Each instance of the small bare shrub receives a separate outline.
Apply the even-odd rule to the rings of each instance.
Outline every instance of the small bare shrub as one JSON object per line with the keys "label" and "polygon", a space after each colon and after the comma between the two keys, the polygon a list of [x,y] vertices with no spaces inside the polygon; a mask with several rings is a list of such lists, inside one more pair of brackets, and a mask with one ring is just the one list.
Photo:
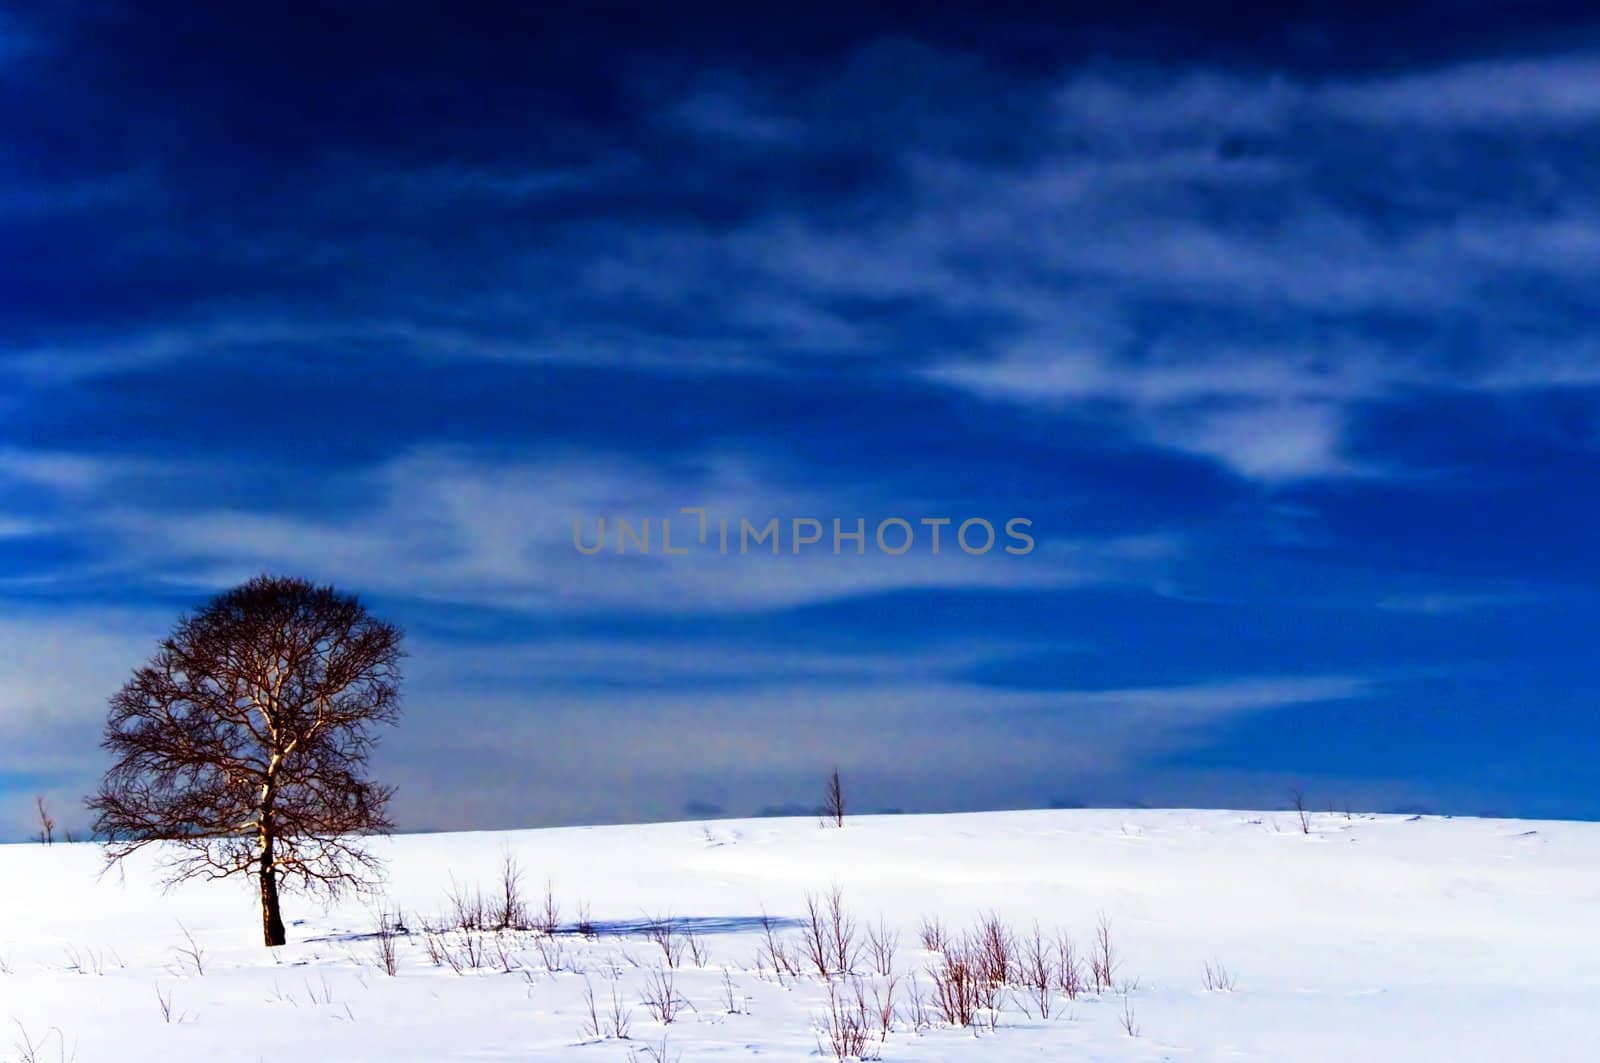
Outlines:
{"label": "small bare shrub", "polygon": [[581,1032],[584,1037],[598,1039],[604,1037],[602,1024],[591,981],[586,977],[584,981],[584,1001],[586,1013],[586,1020]]}
{"label": "small bare shrub", "polygon": [[673,969],[661,967],[654,970],[645,981],[642,1002],[654,1019],[664,1025],[671,1024],[688,1005],[687,1001],[677,993],[675,975]]}
{"label": "small bare shrub", "polygon": [[513,947],[508,946],[506,938],[503,934],[497,933],[492,937],[495,958],[499,967],[503,973],[511,974],[521,967]]}
{"label": "small bare shrub", "polygon": [[503,848],[500,875],[500,894],[485,921],[492,922],[494,930],[526,930],[532,926],[532,920],[522,890],[523,874],[518,860],[507,845]]}
{"label": "small bare shrub", "polygon": [[672,1052],[669,1045],[667,1036],[664,1034],[659,1045],[648,1045],[629,1047],[629,1063],[678,1063],[682,1062],[682,1052]]}
{"label": "small bare shrub", "polygon": [[49,1058],[42,1054],[53,1035],[57,1042],[57,1063],[69,1063],[76,1058],[76,1041],[69,1056],[64,1035],[58,1027],[52,1027],[36,1044],[20,1021],[13,1020],[19,1032],[20,1040],[12,1043],[18,1054],[19,1063],[50,1063]]}
{"label": "small bare shrub", "polygon": [[310,1002],[315,1005],[330,1005],[335,1003],[334,995],[325,973],[319,976],[320,992],[317,986],[313,986],[307,977],[304,984]]}
{"label": "small bare shrub", "polygon": [[871,960],[873,972],[881,976],[892,976],[894,969],[894,956],[899,940],[899,933],[889,930],[881,914],[877,924],[867,928],[867,949]]}
{"label": "small bare shrub", "polygon": [[970,958],[964,945],[950,945],[932,972],[934,986],[933,1005],[940,1020],[948,1025],[967,1027],[973,1025],[982,1001],[981,979],[976,963]]}
{"label": "small bare shrub", "polygon": [[179,922],[180,929],[184,935],[186,944],[182,946],[177,946],[174,950],[182,960],[187,962],[198,976],[203,976],[205,972],[205,952],[183,924]]}
{"label": "small bare shrub", "polygon": [[933,1021],[926,999],[917,976],[913,973],[908,979],[906,985],[906,1003],[901,1012],[902,1019],[914,1032],[919,1034],[930,1027]]}
{"label": "small bare shrub", "polygon": [[461,969],[452,962],[453,957],[441,933],[430,929],[425,931],[424,938],[425,948],[430,962],[436,966],[450,965],[459,974]]}
{"label": "small bare shrub", "polygon": [[451,926],[464,931],[479,931],[488,929],[491,921],[488,905],[480,890],[474,889],[469,892],[467,888],[457,883],[452,874],[450,888],[446,896],[450,907],[448,919]]}
{"label": "small bare shrub", "polygon": [[948,941],[948,934],[940,920],[936,917],[926,917],[922,922],[919,934],[922,946],[926,951],[935,953],[943,951]]}
{"label": "small bare shrub", "polygon": [[784,976],[798,977],[800,973],[800,965],[785,942],[778,935],[776,926],[764,911],[760,919],[763,932],[763,941],[756,956],[756,966],[758,971],[770,965],[781,983]]}
{"label": "small bare shrub", "polygon": [[613,980],[611,990],[611,1005],[606,1020],[606,1032],[609,1037],[620,1040],[628,1039],[631,1022],[631,1007],[623,1005],[617,982]]}
{"label": "small bare shrub", "polygon": [[828,918],[834,970],[839,974],[853,973],[859,961],[860,949],[857,939],[857,929],[853,918],[845,911],[841,889],[836,885],[830,892],[828,900]]}
{"label": "small bare shrub", "polygon": [[98,976],[103,975],[105,959],[101,951],[91,947],[80,949],[76,946],[65,946],[65,969],[74,974],[92,974]]}
{"label": "small bare shrub", "polygon": [[1212,992],[1232,992],[1235,987],[1235,978],[1219,960],[1214,963],[1210,961],[1206,962],[1204,968],[1204,985],[1206,990]]}
{"label": "small bare shrub", "polygon": [[1136,1022],[1136,1016],[1129,997],[1123,996],[1123,1011],[1119,1017],[1119,1022],[1125,1033],[1130,1037],[1139,1037],[1140,1029]]}
{"label": "small bare shrub", "polygon": [[453,933],[428,931],[425,938],[425,945],[431,962],[438,966],[447,966],[458,975],[469,969],[474,970],[483,968],[488,960],[488,952],[481,934],[469,931],[461,931]]}
{"label": "small bare shrub", "polygon": [[981,976],[990,986],[1001,987],[1011,984],[1015,964],[1016,944],[1014,935],[996,913],[990,913],[980,920],[974,938],[974,951]]}
{"label": "small bare shrub", "polygon": [[834,974],[848,974],[854,971],[859,960],[861,947],[858,941],[856,924],[845,908],[841,888],[835,885],[825,897],[806,894],[806,922],[802,928],[800,949],[805,962],[824,979]]}
{"label": "small bare shrub", "polygon": [[1082,961],[1071,938],[1064,932],[1058,932],[1056,949],[1057,969],[1056,974],[1057,986],[1069,1001],[1076,1001],[1084,990]]}
{"label": "small bare shrub", "polygon": [[1113,987],[1115,970],[1119,966],[1111,936],[1111,922],[1108,916],[1102,913],[1097,923],[1090,959],[1090,975],[1094,990],[1098,993]]}
{"label": "small bare shrub", "polygon": [[482,935],[468,932],[464,932],[461,936],[460,951],[466,967],[476,970],[487,966],[488,954]]}
{"label": "small bare shrub", "polygon": [[666,967],[670,969],[677,969],[681,964],[687,943],[684,935],[679,933],[672,917],[668,915],[651,920],[645,931],[646,939],[657,945],[662,951]]}
{"label": "small bare shrub", "polygon": [[828,981],[828,1010],[815,1020],[819,1049],[824,1055],[831,1054],[836,1061],[879,1059],[878,1040],[874,1037],[875,1021],[867,1005],[865,989],[860,979],[852,979],[848,993],[838,981]]}
{"label": "small bare shrub", "polygon": [[825,978],[829,975],[832,950],[829,943],[825,903],[808,892],[806,896],[807,917],[801,932],[800,950],[804,959],[819,976]]}
{"label": "small bare shrub", "polygon": [[740,1005],[740,998],[736,996],[734,984],[730,973],[726,968],[723,972],[723,981],[724,1001],[727,1013],[731,1015],[744,1013]]}
{"label": "small bare shrub", "polygon": [[541,904],[533,919],[533,928],[547,935],[556,933],[560,927],[560,907],[554,896],[553,884],[547,880],[546,886]]}
{"label": "small bare shrub", "polygon": [[885,978],[881,985],[874,985],[873,990],[874,1010],[878,1021],[879,1037],[880,1041],[886,1041],[894,1023],[896,991],[900,980],[892,975]]}
{"label": "small bare shrub", "polygon": [[1018,980],[1028,991],[1038,1010],[1040,1018],[1046,1020],[1050,1018],[1055,993],[1059,980],[1059,957],[1054,947],[1047,941],[1039,925],[1036,921],[1031,934],[1022,940],[1017,963]]}
{"label": "small bare shrub", "polygon": [[533,939],[534,945],[540,955],[540,960],[548,972],[555,972],[564,969],[567,965],[567,959],[564,947],[560,939],[552,935],[541,935]]}
{"label": "small bare shrub", "polygon": [[[174,990],[168,990],[166,994],[162,993],[158,983],[155,988],[159,1008],[164,1023],[170,1024],[174,1023],[173,1004]],[[180,1014],[176,1019],[180,1024],[183,1020],[184,1016]]]}
{"label": "small bare shrub", "polygon": [[393,978],[397,973],[397,918],[391,916],[387,911],[380,909],[377,914],[374,941],[375,965],[387,975]]}

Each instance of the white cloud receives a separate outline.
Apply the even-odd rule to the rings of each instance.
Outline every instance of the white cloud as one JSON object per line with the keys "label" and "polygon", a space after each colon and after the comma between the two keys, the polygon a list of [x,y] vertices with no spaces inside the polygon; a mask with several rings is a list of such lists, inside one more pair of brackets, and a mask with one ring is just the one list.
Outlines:
{"label": "white cloud", "polygon": [[[472,305],[423,291],[406,306],[355,306],[339,321],[205,315],[120,339],[91,338],[8,352],[0,370],[52,382],[221,353],[289,345],[336,352],[346,345],[386,341],[397,357],[542,362],[727,372],[781,369],[819,352],[868,360],[889,353],[917,375],[985,397],[1055,409],[1106,401],[1142,441],[1212,458],[1238,474],[1275,483],[1303,476],[1366,475],[1383,462],[1349,452],[1348,406],[1413,391],[1578,386],[1600,379],[1600,354],[1554,329],[1541,349],[1532,338],[1559,302],[1524,293],[1586,288],[1600,249],[1600,199],[1555,155],[1529,155],[1546,206],[1465,196],[1447,179],[1459,170],[1450,130],[1536,127],[1562,136],[1600,112],[1600,58],[1575,54],[1468,63],[1417,74],[1326,80],[1094,68],[1067,76],[1048,96],[1053,120],[1024,159],[980,161],[911,137],[902,151],[892,198],[842,224],[787,210],[759,211],[727,230],[676,220],[626,226],[586,219],[581,252],[554,269],[540,250],[518,251],[490,264],[496,280]],[[704,80],[656,103],[663,130],[691,128],[761,145],[805,133],[825,141],[840,87],[873,68],[868,56],[826,81],[785,97],[759,92],[759,75]],[[578,170],[439,169],[388,177],[408,189],[517,201],[630,172],[637,159],[619,159]],[[1482,365],[1443,365],[1360,322],[1368,316],[1463,320],[1485,335]],[[529,321],[560,308],[616,301],[672,313],[708,305],[705,335],[685,335],[625,321],[574,320],[559,339],[524,339]],[[1327,172],[1346,136],[1382,137],[1397,173],[1387,214],[1359,201],[1360,177]],[[1169,328],[1161,308],[1178,305],[1222,322],[1214,330]],[[918,309],[996,323],[979,334],[930,326]],[[259,539],[320,532],[240,519],[234,535]],[[1225,334],[1239,319],[1295,336],[1291,344]],[[952,58],[909,48],[892,56],[909,71]],[[904,307],[907,320],[852,312],[860,299]],[[981,75],[963,58],[955,81]]]}
{"label": "white cloud", "polygon": [[1213,458],[1242,477],[1271,482],[1349,474],[1353,468],[1339,453],[1342,411],[1329,404],[1283,403],[1240,408],[1208,410],[1192,415],[1156,415],[1146,427],[1152,437],[1178,449]]}
{"label": "white cloud", "polygon": [[1345,402],[1382,395],[1400,375],[1357,352],[1332,360],[1253,353],[1230,353],[1214,359],[1119,365],[1095,353],[1073,350],[1057,358],[1037,352],[986,363],[952,363],[933,367],[928,377],[994,400],[1061,408],[1077,404],[1113,403],[1124,428],[1149,443],[1215,460],[1241,477],[1267,482],[1375,473],[1373,466],[1361,467],[1341,452]]}
{"label": "white cloud", "polygon": [[1247,77],[1200,69],[1177,76],[1154,71],[1121,75],[1099,71],[1069,78],[1055,96],[1062,132],[1090,132],[1113,141],[1136,142],[1178,131],[1271,133],[1328,116],[1379,128],[1412,127],[1420,130],[1549,127],[1586,123],[1600,119],[1600,58],[1588,52],[1460,62],[1424,71],[1312,81],[1281,76]]}
{"label": "white cloud", "polygon": [[[757,686],[773,682],[890,683],[954,673],[1009,654],[1038,649],[1035,644],[974,638],[925,648],[917,645],[895,651],[823,650],[803,644],[749,646],[736,639],[720,639],[714,644],[668,637],[626,639],[561,637],[550,641],[468,645],[434,639],[412,640],[407,644],[415,664],[410,673],[419,682],[447,685],[454,679],[477,684],[501,683],[523,689],[602,683],[621,686],[687,686],[730,683]],[[1070,651],[1072,646],[1052,642],[1052,651]]]}
{"label": "white cloud", "polygon": [[52,530],[50,525],[44,522],[32,519],[11,517],[0,513],[0,539],[15,538],[24,538],[42,535]]}
{"label": "white cloud", "polygon": [[1581,53],[1546,57],[1464,62],[1428,72],[1334,83],[1315,93],[1316,103],[1343,116],[1372,124],[1458,127],[1560,125],[1600,121],[1600,57]]}
{"label": "white cloud", "polygon": [[115,473],[128,466],[114,458],[65,452],[2,448],[0,452],[0,483],[7,481],[42,487],[61,492],[80,493],[103,486]]}
{"label": "white cloud", "polygon": [[[717,458],[667,472],[645,465],[573,455],[529,460],[485,460],[465,452],[424,450],[372,469],[365,485],[375,501],[364,513],[332,519],[272,512],[224,510],[176,511],[132,506],[110,494],[75,498],[72,519],[97,544],[96,572],[115,571],[210,590],[265,570],[286,570],[396,596],[535,611],[741,612],[894,590],[935,587],[1047,588],[1144,579],[1177,553],[1179,543],[1149,536],[1076,540],[1035,524],[1033,552],[1020,557],[1005,552],[1004,522],[1027,512],[965,512],[885,499],[863,484],[831,490],[795,486],[736,461]],[[937,556],[923,518],[987,519],[996,531],[996,545],[984,556],[967,555],[955,544],[955,525],[943,529]],[[870,538],[878,520],[899,515],[917,528],[917,545],[899,557],[879,552]],[[662,520],[671,519],[677,549],[691,544],[698,518],[680,512],[685,506],[705,506],[711,520],[707,545],[673,557],[661,552]],[[652,553],[617,555],[616,519],[652,522]],[[783,538],[779,557],[758,545],[741,554],[740,521],[759,527],[777,518]],[[795,555],[791,522],[800,517],[822,521],[824,541]],[[598,519],[607,520],[609,549],[586,557],[574,547],[574,521],[582,522],[584,542],[593,543]],[[833,519],[847,532],[866,521],[865,557],[847,540],[840,554],[832,552]],[[729,520],[729,550],[720,552],[717,519]],[[70,566],[56,572],[63,581],[75,577]],[[18,467],[37,464],[18,456]]]}
{"label": "white cloud", "polygon": [[1382,600],[1378,607],[1391,611],[1435,615],[1449,615],[1518,606],[1536,600],[1536,596],[1526,592],[1468,591],[1425,591],[1392,595]]}

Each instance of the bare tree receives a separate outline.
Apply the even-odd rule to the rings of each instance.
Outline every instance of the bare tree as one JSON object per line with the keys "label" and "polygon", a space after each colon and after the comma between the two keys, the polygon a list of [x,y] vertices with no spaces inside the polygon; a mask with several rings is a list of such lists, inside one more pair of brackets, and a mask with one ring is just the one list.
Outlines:
{"label": "bare tree", "polygon": [[1303,793],[1298,787],[1290,791],[1293,807],[1297,814],[1300,826],[1303,834],[1310,834],[1309,814],[1306,807]]}
{"label": "bare tree", "polygon": [[40,843],[48,846],[53,845],[55,822],[48,809],[43,795],[37,795],[36,800],[36,808],[40,826],[38,837]]}
{"label": "bare tree", "polygon": [[825,821],[832,821],[835,826],[842,827],[844,822],[845,810],[845,804],[840,773],[836,766],[831,772],[827,788],[823,809]]}
{"label": "bare tree", "polygon": [[95,830],[108,838],[107,861],[115,863],[153,841],[172,845],[169,882],[250,874],[258,877],[264,940],[269,947],[286,943],[279,902],[280,879],[292,887],[329,896],[372,885],[380,864],[363,846],[362,837],[392,828],[384,810],[393,791],[366,778],[367,759],[376,739],[373,725],[394,723],[399,716],[401,631],[373,617],[356,598],[300,579],[260,576],[215,598],[181,621],[152,658],[112,697],[103,746],[116,757],[89,806],[97,815]]}

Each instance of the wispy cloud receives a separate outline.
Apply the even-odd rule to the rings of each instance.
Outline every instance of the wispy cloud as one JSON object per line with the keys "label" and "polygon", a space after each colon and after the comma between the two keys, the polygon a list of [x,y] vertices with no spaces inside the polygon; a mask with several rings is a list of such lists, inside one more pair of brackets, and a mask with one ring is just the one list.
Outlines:
{"label": "wispy cloud", "polygon": [[[1203,743],[1207,730],[1221,720],[1293,706],[1344,702],[1368,696],[1372,684],[1351,676],[1251,677],[1158,688],[1014,692],[955,682],[778,682],[758,690],[607,691],[474,700],[472,708],[420,721],[388,751],[398,765],[430,748],[434,763],[473,762],[472,786],[448,773],[435,773],[423,791],[401,798],[411,816],[424,816],[434,801],[468,816],[465,822],[517,822],[518,815],[572,821],[584,816],[677,815],[686,798],[710,793],[729,810],[748,814],[765,805],[812,802],[821,765],[837,764],[853,780],[863,807],[961,808],[1046,801],[1066,777],[1088,792],[1152,759]],[[927,778],[961,778],[961,796],[928,790]],[[564,784],[579,761],[588,784],[580,802]],[[505,800],[498,810],[463,793],[474,787]],[[627,802],[592,795],[627,792]],[[980,764],[971,757],[973,747],[987,750]],[[995,744],[998,731],[1013,739]]]}
{"label": "wispy cloud", "polygon": [[[715,69],[667,94],[639,96],[652,140],[561,165],[485,161],[416,170],[353,155],[296,201],[303,215],[268,234],[218,232],[250,249],[245,263],[311,257],[339,286],[338,312],[194,304],[166,322],[39,339],[0,355],[0,368],[37,384],[286,350],[360,359],[375,345],[404,360],[460,359],[733,372],[840,363],[909,373],[981,396],[1071,413],[1110,401],[1136,441],[1204,457],[1263,483],[1370,473],[1404,463],[1352,451],[1349,407],[1444,389],[1578,386],[1600,376],[1584,327],[1590,265],[1600,251],[1600,204],[1581,166],[1583,125],[1596,115],[1595,58],[1586,52],[1463,63],[1381,76],[1242,75],[1203,68],[1164,70],[1101,64],[1030,84],[1008,79],[973,57],[876,42],[839,69],[775,89],[761,70]],[[468,293],[430,283],[445,263],[402,224],[380,246],[367,239],[331,243],[317,233],[317,218],[373,194],[431,201],[467,222],[527,208],[525,239],[462,241],[485,281]],[[750,167],[778,181],[794,170],[784,153],[791,145],[877,176],[798,199],[764,199]],[[1025,147],[979,151],[966,135],[979,89],[1033,132]],[[888,68],[925,74],[930,106],[912,111],[878,80]],[[1534,132],[1540,143],[1463,163],[1462,135],[1510,144]],[[1468,352],[1414,340],[1420,329],[1469,336]],[[370,275],[377,259],[403,271],[404,298]],[[664,160],[694,153],[702,183],[688,186]],[[706,218],[705,188],[729,197],[721,217]],[[896,142],[867,135],[899,121],[906,134]],[[617,218],[619,189],[635,217]]]}
{"label": "wispy cloud", "polygon": [[[113,494],[80,500],[74,518],[100,543],[95,572],[119,563],[129,573],[199,588],[222,587],[259,571],[288,569],[399,596],[536,611],[611,610],[694,613],[775,609],[807,602],[917,588],[1058,588],[1147,578],[1182,551],[1179,542],[1148,534],[1075,540],[1057,529],[1035,528],[1036,547],[1024,557],[1005,553],[998,539],[1006,520],[1026,513],[949,511],[906,499],[899,508],[856,485],[789,484],[738,460],[713,458],[668,472],[647,464],[582,456],[516,461],[446,451],[413,453],[370,471],[362,490],[374,500],[363,513],[334,520],[288,512],[136,507]],[[848,540],[834,554],[833,521],[848,533],[867,521],[867,535],[889,515],[921,528],[921,547],[896,556]],[[981,516],[996,530],[997,545],[980,556],[957,549],[952,524],[937,555],[923,517],[960,521]],[[11,464],[77,490],[99,477],[95,462],[13,454]],[[647,518],[654,525],[654,553],[616,551],[619,517],[639,529]],[[740,543],[741,521],[759,529],[776,518],[783,538],[780,553]],[[818,520],[824,541],[797,554],[792,546],[794,519]],[[608,521],[607,551],[586,557],[575,548],[575,535],[592,547],[600,519]],[[674,523],[682,556],[663,553],[660,529],[666,519]],[[697,546],[698,517],[680,510],[703,506],[711,523],[706,546]],[[716,528],[722,518],[734,529],[725,553]]]}
{"label": "wispy cloud", "polygon": [[1062,126],[1132,142],[1174,131],[1280,133],[1288,126],[1332,118],[1378,128],[1412,127],[1426,132],[1556,128],[1600,120],[1600,58],[1586,51],[1448,63],[1429,69],[1367,75],[1314,78],[1283,75],[1245,76],[1208,69],[1178,74],[1148,68],[1121,75],[1102,71],[1070,77],[1054,96]]}
{"label": "wispy cloud", "polygon": [[1061,409],[1078,404],[1111,403],[1126,431],[1157,445],[1215,460],[1242,477],[1268,483],[1379,472],[1378,465],[1362,466],[1342,452],[1344,402],[1383,394],[1384,372],[1353,359],[1339,361],[1337,370],[1289,357],[1224,357],[1209,365],[1198,361],[1114,367],[1100,358],[1072,355],[1056,360],[1035,355],[989,363],[958,363],[933,367],[927,376],[997,400]]}
{"label": "wispy cloud", "polygon": [[1243,476],[1268,481],[1288,480],[1347,474],[1352,468],[1339,452],[1341,429],[1339,410],[1329,405],[1287,404],[1239,409],[1209,410],[1189,419],[1178,415],[1159,418],[1150,426],[1154,437],[1180,449],[1216,459]]}
{"label": "wispy cloud", "polygon": [[1479,612],[1485,610],[1511,607],[1539,600],[1538,596],[1525,592],[1509,591],[1435,590],[1392,595],[1379,602],[1380,608],[1396,612],[1435,615],[1449,615]]}
{"label": "wispy cloud", "polygon": [[1364,122],[1386,125],[1480,128],[1568,126],[1600,122],[1600,57],[1578,54],[1465,62],[1426,72],[1338,83],[1321,88],[1314,101],[1341,115]]}

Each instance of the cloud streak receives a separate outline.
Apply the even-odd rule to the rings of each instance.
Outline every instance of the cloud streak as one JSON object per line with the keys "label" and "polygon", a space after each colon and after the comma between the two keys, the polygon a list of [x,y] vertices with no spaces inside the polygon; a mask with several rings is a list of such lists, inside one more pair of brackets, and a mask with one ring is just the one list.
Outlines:
{"label": "cloud streak", "polygon": [[[219,589],[263,570],[284,569],[351,583],[384,595],[532,611],[740,612],[918,588],[1046,589],[1150,579],[1182,551],[1178,542],[1148,535],[1075,540],[1043,527],[1028,555],[1006,554],[1000,532],[1012,512],[968,512],[906,499],[896,503],[848,486],[788,485],[737,460],[713,458],[670,472],[641,463],[577,456],[530,460],[487,460],[459,452],[417,452],[384,464],[362,477],[357,490],[372,502],[363,512],[332,521],[293,512],[137,507],[116,499],[117,465],[59,455],[11,453],[5,467],[75,497],[77,518],[98,546],[97,574],[109,565],[150,579],[198,589]],[[911,549],[895,557],[877,550],[873,530],[886,516],[902,516],[919,536]],[[969,554],[958,547],[955,526],[971,516],[989,520],[997,543],[983,554]],[[619,517],[638,531],[648,519],[654,528],[653,552],[620,550]],[[743,521],[758,530],[777,520],[781,549],[743,538]],[[817,520],[821,542],[796,550],[793,521]],[[695,543],[698,516],[681,512],[683,506],[704,507],[710,524],[706,546]],[[924,517],[952,521],[936,554]],[[670,519],[684,555],[665,554],[661,526]],[[575,544],[595,547],[599,520],[609,522],[605,551],[586,557]],[[834,521],[847,533],[863,526],[867,540],[834,542]],[[732,530],[726,553],[719,544],[718,523],[726,519]],[[75,569],[66,565],[57,577],[70,587]],[[975,530],[970,545],[977,551],[985,538]]]}

